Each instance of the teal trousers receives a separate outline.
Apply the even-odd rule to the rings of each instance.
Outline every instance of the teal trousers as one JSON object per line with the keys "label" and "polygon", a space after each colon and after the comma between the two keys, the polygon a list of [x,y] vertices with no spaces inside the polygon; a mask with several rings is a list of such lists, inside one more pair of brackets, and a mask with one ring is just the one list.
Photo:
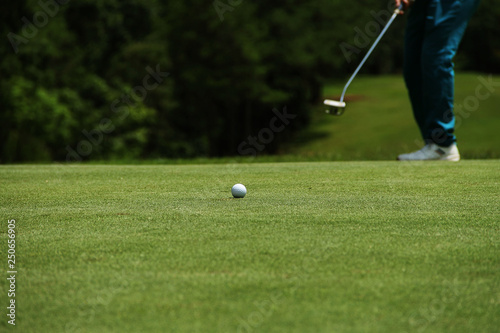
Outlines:
{"label": "teal trousers", "polygon": [[449,146],[455,142],[455,117],[453,112],[454,96],[454,77],[453,60],[468,23],[480,0],[416,0],[408,14],[408,20],[405,34],[404,63],[404,76],[415,118],[425,143],[435,143],[441,146]]}

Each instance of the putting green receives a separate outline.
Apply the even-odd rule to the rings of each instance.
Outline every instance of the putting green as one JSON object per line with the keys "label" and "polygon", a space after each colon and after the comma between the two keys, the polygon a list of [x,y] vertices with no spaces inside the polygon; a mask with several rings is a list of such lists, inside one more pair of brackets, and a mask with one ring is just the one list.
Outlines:
{"label": "putting green", "polygon": [[[43,165],[29,166],[0,166],[0,211],[3,221],[0,239],[3,256],[3,277],[7,277],[7,220],[16,219],[16,329],[20,332],[400,332],[494,332],[500,325],[500,225],[499,202],[500,160],[452,163],[340,162],[150,166]],[[1,281],[4,314],[0,327],[7,332],[8,280]],[[245,184],[249,192],[244,199],[232,199],[230,189],[235,182]]]}

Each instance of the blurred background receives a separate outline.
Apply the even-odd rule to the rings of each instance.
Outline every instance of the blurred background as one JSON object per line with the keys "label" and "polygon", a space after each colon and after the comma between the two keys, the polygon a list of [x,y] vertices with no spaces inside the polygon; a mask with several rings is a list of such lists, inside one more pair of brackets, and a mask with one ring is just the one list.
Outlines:
{"label": "blurred background", "polygon": [[[383,159],[393,155],[393,150],[380,147],[401,137],[404,142],[397,148],[419,148],[414,142],[418,137],[401,78],[402,52],[405,18],[398,18],[362,71],[363,75],[350,89],[348,100],[365,102],[347,111],[346,118],[332,118],[324,114],[321,104],[322,98],[339,96],[344,83],[356,67],[390,14],[389,6],[392,1],[364,0],[259,1],[195,0],[190,1],[128,0],[34,1],[2,1],[0,6],[2,41],[0,48],[0,163],[64,161],[99,161],[269,155],[277,154],[330,159]],[[471,22],[456,59],[456,71],[470,74],[458,78],[460,102],[473,93],[480,79],[500,72],[500,4],[495,0],[483,0]],[[500,88],[496,88],[496,98],[482,104],[484,118],[477,125],[497,126],[498,106]],[[497,141],[478,157],[498,157]],[[370,115],[376,113],[380,117],[389,110],[387,117],[381,120],[380,127],[374,128]],[[386,94],[382,101],[402,100],[398,105],[374,103],[374,98]],[[395,131],[399,120],[414,132],[402,134]],[[401,117],[393,109],[405,109]],[[339,154],[320,154],[321,149]]]}

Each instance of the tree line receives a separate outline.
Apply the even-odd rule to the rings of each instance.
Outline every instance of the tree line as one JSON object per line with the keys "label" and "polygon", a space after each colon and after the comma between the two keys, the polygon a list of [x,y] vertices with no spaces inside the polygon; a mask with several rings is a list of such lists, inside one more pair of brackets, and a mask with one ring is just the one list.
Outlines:
{"label": "tree line", "polygon": [[[328,0],[293,1],[199,0],[188,1],[130,0],[21,0],[0,3],[2,42],[0,46],[0,163],[35,161],[73,161],[113,159],[213,157],[217,156],[269,154],[277,152],[282,144],[308,126],[313,104],[320,102],[323,85],[330,80],[342,81],[351,73],[391,13],[389,1],[361,0],[354,1]],[[470,25],[456,60],[458,69],[500,73],[500,5],[493,0],[484,0]],[[405,20],[404,16],[396,21],[364,69],[363,73],[378,74],[399,72],[402,64],[402,47]]]}

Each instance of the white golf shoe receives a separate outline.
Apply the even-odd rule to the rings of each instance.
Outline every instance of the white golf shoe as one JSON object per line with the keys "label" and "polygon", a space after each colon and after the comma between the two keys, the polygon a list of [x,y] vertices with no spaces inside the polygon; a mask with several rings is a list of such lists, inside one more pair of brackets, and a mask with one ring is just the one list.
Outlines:
{"label": "white golf shoe", "polygon": [[460,155],[456,144],[455,143],[448,147],[437,146],[434,142],[426,145],[421,149],[417,151],[410,153],[406,154],[402,154],[398,156],[398,160],[403,161],[431,160],[458,161],[460,160]]}

